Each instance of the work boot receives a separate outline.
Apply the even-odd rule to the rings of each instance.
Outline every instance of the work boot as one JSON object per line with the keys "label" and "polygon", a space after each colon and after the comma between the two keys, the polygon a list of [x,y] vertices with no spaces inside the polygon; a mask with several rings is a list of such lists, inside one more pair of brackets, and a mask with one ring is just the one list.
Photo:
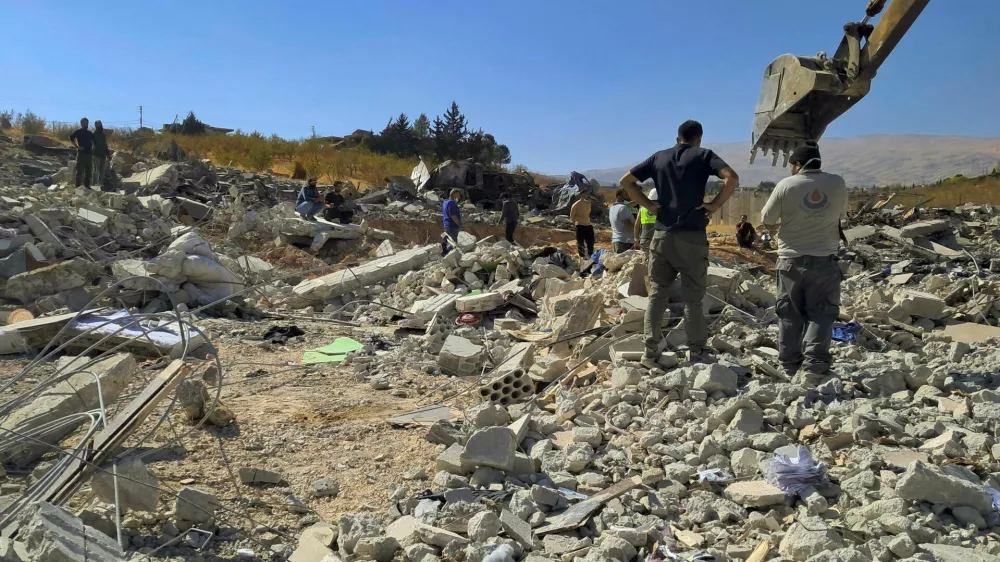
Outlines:
{"label": "work boot", "polygon": [[695,347],[693,348],[689,348],[684,352],[686,360],[692,363],[715,363],[715,358],[709,349],[700,347]]}
{"label": "work boot", "polygon": [[645,367],[649,369],[662,368],[658,362],[660,355],[659,353],[655,354],[644,353],[641,359],[640,364]]}

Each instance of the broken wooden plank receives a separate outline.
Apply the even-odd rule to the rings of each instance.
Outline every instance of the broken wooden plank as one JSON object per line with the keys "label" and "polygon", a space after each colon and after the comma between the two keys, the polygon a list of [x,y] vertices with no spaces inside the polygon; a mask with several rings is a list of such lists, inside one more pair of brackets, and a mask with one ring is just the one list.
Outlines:
{"label": "broken wooden plank", "polygon": [[549,519],[548,524],[535,530],[535,535],[540,535],[574,529],[581,526],[605,503],[630,491],[642,484],[642,476],[633,476],[633,477],[625,479],[585,500],[573,505],[560,514]]}
{"label": "broken wooden plank", "polygon": [[772,547],[771,542],[765,539],[760,543],[758,545],[746,560],[746,562],[763,562],[767,557]]}

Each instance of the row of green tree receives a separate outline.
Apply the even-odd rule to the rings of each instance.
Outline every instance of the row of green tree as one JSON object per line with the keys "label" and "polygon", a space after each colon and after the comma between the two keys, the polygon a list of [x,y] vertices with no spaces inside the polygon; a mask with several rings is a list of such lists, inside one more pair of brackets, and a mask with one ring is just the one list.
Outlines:
{"label": "row of green tree", "polygon": [[499,167],[511,163],[511,156],[508,147],[498,143],[493,135],[485,132],[481,129],[474,130],[469,127],[466,117],[459,109],[458,104],[454,101],[443,116],[437,116],[432,123],[425,113],[411,122],[404,112],[395,119],[391,119],[381,132],[365,139],[362,143],[375,152],[405,157],[436,155],[439,161],[454,159],[472,159],[491,167]]}
{"label": "row of green tree", "polygon": [[[404,158],[435,155],[438,161],[453,159],[472,159],[490,167],[501,167],[511,163],[511,155],[507,146],[498,143],[493,135],[480,129],[471,129],[465,116],[460,110],[456,102],[452,102],[450,108],[441,116],[436,117],[432,123],[425,113],[411,122],[406,114],[402,112],[396,119],[391,119],[381,132],[365,138],[362,142],[362,146],[380,154],[389,154]],[[189,112],[183,122],[166,125],[163,131],[183,135],[198,135],[206,133],[206,125],[197,118],[193,112]]]}

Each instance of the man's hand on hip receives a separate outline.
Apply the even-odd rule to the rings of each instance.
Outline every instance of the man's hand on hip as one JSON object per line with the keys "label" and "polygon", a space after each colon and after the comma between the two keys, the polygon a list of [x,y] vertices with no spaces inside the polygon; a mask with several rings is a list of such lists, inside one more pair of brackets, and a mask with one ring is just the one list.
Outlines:
{"label": "man's hand on hip", "polygon": [[715,213],[721,209],[722,204],[717,204],[713,201],[714,202],[710,202],[704,203],[697,208],[705,210],[707,215],[711,215]]}

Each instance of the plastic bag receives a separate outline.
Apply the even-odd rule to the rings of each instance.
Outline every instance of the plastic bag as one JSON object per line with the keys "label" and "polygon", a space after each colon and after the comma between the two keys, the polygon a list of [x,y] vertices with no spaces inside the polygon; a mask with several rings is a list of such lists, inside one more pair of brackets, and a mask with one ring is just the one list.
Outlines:
{"label": "plastic bag", "polygon": [[168,250],[178,250],[187,255],[200,255],[215,260],[215,256],[211,249],[210,244],[194,232],[189,232],[175,239],[168,247]]}
{"label": "plastic bag", "polygon": [[814,461],[808,449],[798,445],[797,455],[794,459],[784,455],[776,455],[768,467],[767,474],[767,481],[788,494],[796,494],[808,487],[821,485],[827,481],[826,467],[823,463]]}
{"label": "plastic bag", "polygon": [[861,330],[861,325],[854,322],[848,323],[834,323],[832,339],[842,342],[849,343],[856,343],[857,337]]}

